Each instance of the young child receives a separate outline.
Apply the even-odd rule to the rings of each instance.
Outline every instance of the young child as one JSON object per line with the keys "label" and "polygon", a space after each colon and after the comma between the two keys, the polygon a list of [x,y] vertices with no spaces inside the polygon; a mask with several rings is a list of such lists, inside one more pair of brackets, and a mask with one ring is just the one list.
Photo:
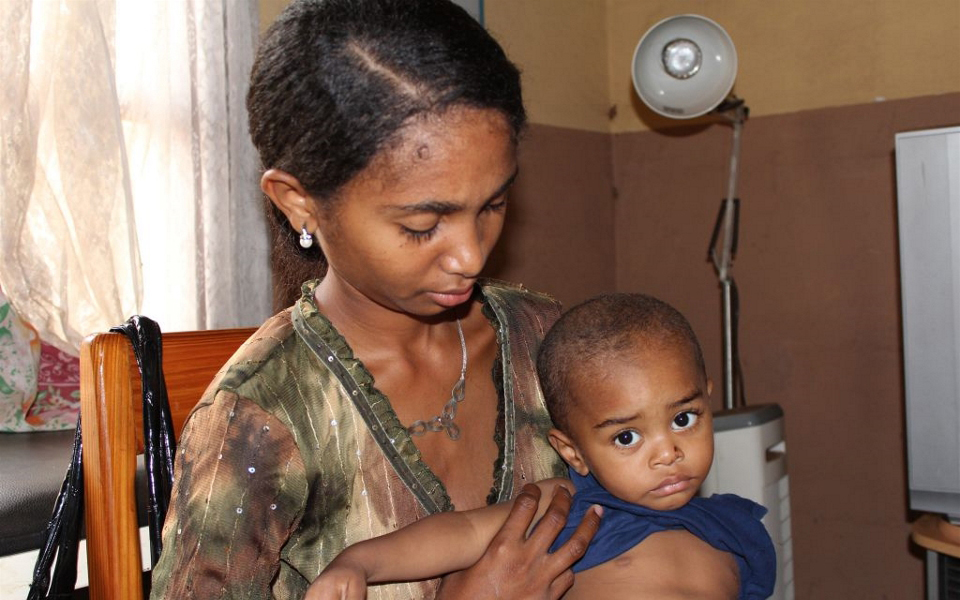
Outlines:
{"label": "young child", "polygon": [[[576,581],[564,598],[671,598],[764,599],[773,593],[777,555],[760,519],[767,510],[753,502],[728,493],[705,498],[695,496],[712,464],[713,434],[709,397],[713,384],[707,379],[699,343],[684,316],[664,302],[640,294],[612,294],[595,298],[571,309],[551,328],[539,352],[538,371],[547,405],[556,428],[549,433],[550,442],[567,463],[576,492],[567,525],[553,546],[558,548],[589,509],[602,513],[600,529],[581,560],[574,567]],[[510,511],[509,503],[468,511],[437,514],[387,535],[350,546],[329,565],[308,590],[306,599],[364,599],[367,582],[407,581],[433,577],[471,566],[482,554]],[[564,479],[541,482],[541,513],[558,485],[570,486]]]}

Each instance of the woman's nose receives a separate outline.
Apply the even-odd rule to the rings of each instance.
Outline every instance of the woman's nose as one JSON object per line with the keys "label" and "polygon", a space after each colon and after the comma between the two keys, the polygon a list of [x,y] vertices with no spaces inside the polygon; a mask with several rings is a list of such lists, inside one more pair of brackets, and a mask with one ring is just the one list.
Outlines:
{"label": "woman's nose", "polygon": [[478,276],[485,263],[489,249],[485,243],[484,234],[481,228],[472,226],[463,228],[455,232],[441,260],[441,266],[447,273],[459,275],[466,278],[474,278]]}

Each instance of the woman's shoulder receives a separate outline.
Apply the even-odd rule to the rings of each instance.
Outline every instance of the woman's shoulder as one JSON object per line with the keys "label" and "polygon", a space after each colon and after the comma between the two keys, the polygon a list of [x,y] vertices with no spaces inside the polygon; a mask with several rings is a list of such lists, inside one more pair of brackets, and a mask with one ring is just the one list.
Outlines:
{"label": "woman's shoulder", "polygon": [[494,296],[510,300],[511,299],[522,302],[527,302],[540,303],[548,305],[559,305],[559,301],[547,293],[536,291],[526,287],[521,283],[517,283],[491,278],[484,278],[479,281],[481,289],[485,296]]}
{"label": "woman's shoulder", "polygon": [[482,279],[480,284],[484,305],[493,312],[498,319],[512,321],[532,321],[544,334],[560,315],[561,309],[561,303],[548,294],[531,290],[522,284],[512,283],[494,279]]}
{"label": "woman's shoulder", "polygon": [[224,370],[232,380],[249,377],[250,373],[261,369],[272,361],[278,360],[279,356],[293,350],[296,337],[291,318],[292,308],[288,308],[268,319],[243,343],[237,351],[225,365]]}
{"label": "woman's shoulder", "polygon": [[282,370],[289,362],[288,357],[296,351],[296,335],[291,322],[291,309],[286,309],[265,321],[237,350],[220,369],[207,389],[198,405],[202,406],[211,403],[219,390],[227,390],[243,396],[256,399],[256,394],[243,393],[251,384],[264,378],[273,379],[284,376],[275,371]]}

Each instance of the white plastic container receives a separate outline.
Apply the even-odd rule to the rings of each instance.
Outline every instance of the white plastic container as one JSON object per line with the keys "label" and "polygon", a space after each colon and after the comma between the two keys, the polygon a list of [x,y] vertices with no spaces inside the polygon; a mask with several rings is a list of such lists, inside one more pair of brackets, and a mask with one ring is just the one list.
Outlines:
{"label": "white plastic container", "polygon": [[794,600],[792,543],[789,484],[787,468],[783,413],[778,404],[766,404],[743,408],[721,411],[714,414],[715,448],[713,464],[710,473],[701,487],[700,495],[707,496],[717,493],[732,493],[759,503],[769,510],[762,521],[773,541],[778,557],[777,581],[772,600]]}

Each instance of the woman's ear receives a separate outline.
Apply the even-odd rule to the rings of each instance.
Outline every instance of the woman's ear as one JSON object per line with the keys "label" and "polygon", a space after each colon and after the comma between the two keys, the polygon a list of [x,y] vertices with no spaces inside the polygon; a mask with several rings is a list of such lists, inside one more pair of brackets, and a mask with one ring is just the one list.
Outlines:
{"label": "woman's ear", "polygon": [[308,232],[313,233],[317,230],[318,220],[316,212],[317,208],[315,202],[307,193],[303,186],[296,177],[279,169],[268,169],[263,175],[260,182],[260,187],[273,203],[287,218],[294,230],[299,232],[302,228],[306,228]]}
{"label": "woman's ear", "polygon": [[548,439],[551,445],[569,466],[582,476],[589,474],[589,468],[583,459],[576,445],[571,438],[561,431],[553,427],[548,434]]}

